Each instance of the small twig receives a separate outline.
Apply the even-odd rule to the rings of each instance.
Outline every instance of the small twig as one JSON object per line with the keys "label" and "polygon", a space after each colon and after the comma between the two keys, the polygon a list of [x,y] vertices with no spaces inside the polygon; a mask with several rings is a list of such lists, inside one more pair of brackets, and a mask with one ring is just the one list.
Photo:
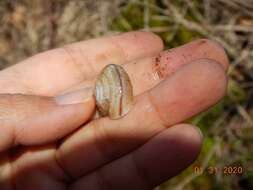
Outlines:
{"label": "small twig", "polygon": [[211,0],[204,0],[204,16],[206,19],[207,23],[210,23],[211,21]]}
{"label": "small twig", "polygon": [[56,14],[55,15],[56,10],[56,6],[55,2],[49,2],[49,48],[53,48],[55,45],[55,41],[57,29]]}
{"label": "small twig", "polygon": [[173,19],[167,16],[161,15],[152,15],[152,19],[162,21],[168,21],[173,22]]}
{"label": "small twig", "polygon": [[238,111],[238,112],[246,121],[249,125],[253,127],[253,120],[246,110],[240,105],[238,103],[236,107]]}
{"label": "small twig", "polygon": [[229,69],[228,74],[230,75],[241,62],[245,60],[250,56],[250,51],[251,53],[250,49],[246,48],[247,49],[243,49],[240,54],[240,56],[235,59],[232,63]]}
{"label": "small twig", "polygon": [[196,19],[200,22],[204,24],[205,23],[206,23],[205,19],[196,8],[193,1],[191,0],[183,0],[186,1],[187,4],[191,11],[194,16],[195,18],[196,16]]}
{"label": "small twig", "polygon": [[160,27],[150,27],[149,31],[156,32],[156,33],[163,32],[169,32],[173,30],[171,27],[167,27],[163,26],[165,27],[162,26]]}
{"label": "small twig", "polygon": [[253,26],[248,26],[232,25],[217,25],[213,26],[209,25],[206,27],[211,28],[215,31],[227,31],[242,32],[249,33],[253,32]]}
{"label": "small twig", "polygon": [[253,7],[252,0],[218,0],[224,4],[228,5],[228,6],[236,9],[240,9],[241,11],[242,12],[243,12],[252,17],[253,17],[253,13],[252,11]]}
{"label": "small twig", "polygon": [[148,0],[145,0],[144,3],[144,18],[143,16],[144,22],[144,29],[145,31],[149,31],[149,27],[150,13],[150,9],[148,5]]}
{"label": "small twig", "polygon": [[[149,8],[154,10],[162,14],[166,15],[167,10],[166,12],[166,10],[159,7],[155,5],[148,3],[147,4],[147,5]],[[137,5],[145,6],[145,3],[139,0],[131,0],[130,2]]]}

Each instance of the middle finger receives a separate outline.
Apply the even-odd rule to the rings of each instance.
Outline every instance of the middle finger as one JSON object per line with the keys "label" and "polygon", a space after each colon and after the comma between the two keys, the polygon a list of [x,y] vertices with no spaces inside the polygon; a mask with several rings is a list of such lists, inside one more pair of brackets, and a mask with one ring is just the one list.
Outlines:
{"label": "middle finger", "polygon": [[[175,72],[181,67],[186,64],[198,59],[211,59],[216,61],[222,65],[226,71],[228,67],[228,59],[225,53],[223,48],[216,42],[205,39],[200,39],[187,44],[161,53],[156,56],[152,57],[148,57],[133,61],[122,65],[130,76],[133,86],[133,91],[135,95],[141,94],[143,92],[153,87],[160,82],[165,78],[169,76]],[[64,91],[63,94],[69,92],[80,89],[92,87],[94,85],[95,79],[91,79],[80,83]]]}

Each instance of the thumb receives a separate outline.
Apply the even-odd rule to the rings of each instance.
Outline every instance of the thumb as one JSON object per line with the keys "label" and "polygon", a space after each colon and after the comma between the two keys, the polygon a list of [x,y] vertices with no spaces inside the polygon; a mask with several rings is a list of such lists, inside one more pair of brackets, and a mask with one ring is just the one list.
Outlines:
{"label": "thumb", "polygon": [[70,133],[90,118],[95,108],[95,103],[90,88],[86,88],[85,90],[80,90],[56,97],[50,97],[15,94],[0,94],[0,152],[1,152],[15,145],[21,144],[26,145],[33,145],[51,142],[59,139]]}

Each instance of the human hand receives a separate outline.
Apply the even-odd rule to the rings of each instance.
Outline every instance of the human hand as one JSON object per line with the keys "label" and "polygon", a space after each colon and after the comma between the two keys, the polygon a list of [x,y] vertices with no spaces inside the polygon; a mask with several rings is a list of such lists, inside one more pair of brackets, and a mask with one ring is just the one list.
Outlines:
{"label": "human hand", "polygon": [[[161,52],[163,48],[161,40],[153,34],[144,32],[131,32],[112,37],[106,37],[73,44],[57,49],[48,51],[34,56],[0,72],[0,123],[0,189],[6,190],[19,189],[25,190],[34,189],[39,190],[50,189],[59,190],[68,189],[72,190],[131,189],[150,189],[179,173],[193,162],[200,151],[202,139],[201,132],[195,127],[189,124],[181,124],[185,120],[215,104],[226,92],[226,77],[225,72],[228,66],[228,60],[222,48],[214,42],[207,40],[198,40],[183,46],[167,51]],[[108,63],[121,64],[129,74],[134,88],[135,100],[133,109],[125,116],[118,120],[110,120],[108,117],[90,120],[95,108],[94,98],[90,95],[96,76],[103,67]]]}

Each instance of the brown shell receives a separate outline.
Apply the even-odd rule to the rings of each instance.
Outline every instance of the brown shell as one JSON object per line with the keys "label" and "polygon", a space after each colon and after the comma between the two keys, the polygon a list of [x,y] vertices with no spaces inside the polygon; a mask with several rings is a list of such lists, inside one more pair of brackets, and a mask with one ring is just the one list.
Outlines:
{"label": "brown shell", "polygon": [[99,112],[101,116],[108,116],[112,119],[118,119],[128,113],[131,108],[133,104],[133,90],[131,82],[128,75],[124,69],[120,65],[110,64],[105,67],[99,75],[96,81],[95,86],[95,92],[94,92],[96,100],[96,104]]}

